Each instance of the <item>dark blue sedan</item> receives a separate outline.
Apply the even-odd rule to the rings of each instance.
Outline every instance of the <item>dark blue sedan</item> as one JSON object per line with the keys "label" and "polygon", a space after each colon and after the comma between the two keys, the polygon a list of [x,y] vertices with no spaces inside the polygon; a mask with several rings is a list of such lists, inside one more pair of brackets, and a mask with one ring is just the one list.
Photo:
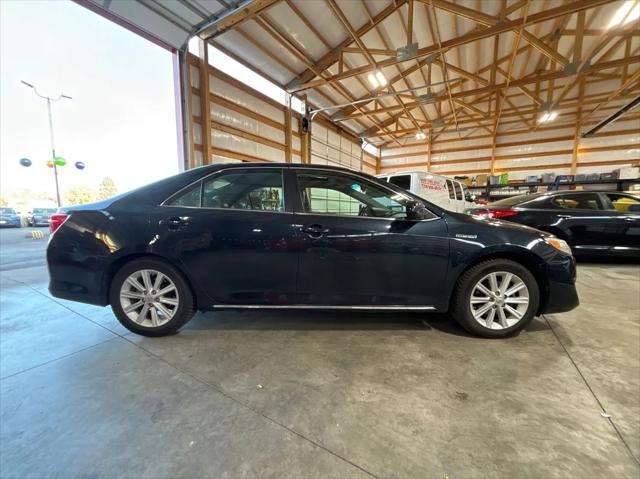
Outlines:
{"label": "dark blue sedan", "polygon": [[532,228],[494,220],[485,220],[446,211],[408,192],[366,174],[335,167],[310,165],[244,164],[200,167],[102,202],[63,209],[51,218],[52,235],[47,252],[51,293],[57,297],[111,307],[121,323],[131,331],[152,337],[173,333],[190,320],[195,311],[223,308],[267,308],[401,310],[448,312],[468,331],[484,337],[501,337],[520,331],[536,314],[569,311],[577,306],[574,259],[566,242]]}
{"label": "dark blue sedan", "polygon": [[17,227],[17,228],[21,227],[21,218],[13,208],[4,207],[0,207],[0,227]]}

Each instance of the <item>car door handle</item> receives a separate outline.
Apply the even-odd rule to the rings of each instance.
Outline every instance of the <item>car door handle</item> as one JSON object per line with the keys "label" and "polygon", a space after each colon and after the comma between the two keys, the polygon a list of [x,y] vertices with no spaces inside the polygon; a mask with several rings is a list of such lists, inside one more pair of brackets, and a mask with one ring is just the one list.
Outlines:
{"label": "car door handle", "polygon": [[172,217],[161,221],[160,223],[166,226],[170,230],[175,231],[180,229],[184,226],[185,226],[187,222],[183,218],[177,217]]}
{"label": "car door handle", "polygon": [[571,215],[567,215],[561,214],[556,216],[561,219],[565,219],[572,218],[572,216]]}
{"label": "car door handle", "polygon": [[625,217],[625,221],[631,223],[636,221],[636,219],[634,218],[629,217]]}
{"label": "car door handle", "polygon": [[301,231],[306,233],[310,236],[316,238],[320,237],[328,233],[329,233],[330,230],[322,227],[323,226],[316,224],[314,224],[309,226],[305,226],[301,228]]}

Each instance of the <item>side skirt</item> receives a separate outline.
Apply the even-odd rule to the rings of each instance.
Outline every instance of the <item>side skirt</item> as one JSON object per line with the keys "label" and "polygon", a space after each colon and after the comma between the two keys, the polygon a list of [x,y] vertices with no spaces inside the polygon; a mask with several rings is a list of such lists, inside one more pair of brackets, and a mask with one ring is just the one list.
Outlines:
{"label": "side skirt", "polygon": [[302,309],[325,310],[380,310],[403,311],[434,311],[437,309],[432,306],[406,306],[400,305],[378,306],[373,305],[369,306],[365,306],[355,305],[351,306],[347,305],[343,306],[339,305],[232,305],[217,304],[212,306],[213,309]]}

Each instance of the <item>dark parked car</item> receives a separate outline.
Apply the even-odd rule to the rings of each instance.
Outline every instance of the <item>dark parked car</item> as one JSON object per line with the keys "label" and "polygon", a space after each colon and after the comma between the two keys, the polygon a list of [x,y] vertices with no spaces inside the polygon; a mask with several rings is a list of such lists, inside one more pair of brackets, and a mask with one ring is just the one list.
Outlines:
{"label": "dark parked car", "polygon": [[28,219],[29,226],[49,226],[50,222],[51,215],[56,212],[56,208],[33,208],[32,212]]}
{"label": "dark parked car", "polygon": [[466,211],[470,214],[507,220],[549,232],[568,243],[576,255],[586,255],[603,254],[640,257],[640,197],[621,192],[573,191],[556,191],[545,193],[515,196]]}
{"label": "dark parked car", "polygon": [[176,332],[198,310],[222,308],[376,309],[451,312],[454,318],[469,331],[488,338],[509,335],[524,327],[536,314],[567,311],[577,306],[574,260],[566,243],[538,230],[499,221],[488,221],[445,211],[393,185],[361,173],[334,167],[280,164],[232,164],[201,167],[102,202],[63,209],[52,217],[52,234],[47,252],[51,293],[57,297],[100,305],[111,305],[116,316],[129,330],[152,337]]}
{"label": "dark parked car", "polygon": [[0,227],[21,227],[21,219],[20,217],[13,208],[4,207],[0,207]]}

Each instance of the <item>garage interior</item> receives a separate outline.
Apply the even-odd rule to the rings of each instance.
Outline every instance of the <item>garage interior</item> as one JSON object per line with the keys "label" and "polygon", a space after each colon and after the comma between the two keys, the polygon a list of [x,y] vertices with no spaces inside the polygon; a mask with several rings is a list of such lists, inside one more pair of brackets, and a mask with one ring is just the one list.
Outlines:
{"label": "garage interior", "polygon": [[[497,341],[471,337],[446,317],[419,313],[352,313],[229,311],[200,314],[175,336],[151,339],[131,334],[118,323],[109,309],[58,300],[48,295],[44,259],[40,266],[1,269],[1,477],[99,476],[164,477],[434,477],[438,478],[505,477],[638,477],[640,473],[640,265],[617,261],[591,261],[578,263],[579,308],[568,313],[537,317],[519,336]],[[225,162],[278,162],[338,165],[374,175],[417,170],[464,179],[471,193],[488,200],[552,188],[625,190],[639,186],[618,173],[640,165],[640,113],[632,108],[640,93],[640,33],[637,2],[602,0],[211,0],[141,1],[77,0],[82,5],[174,52],[185,169]],[[601,124],[630,103],[629,111],[612,122]]]}

